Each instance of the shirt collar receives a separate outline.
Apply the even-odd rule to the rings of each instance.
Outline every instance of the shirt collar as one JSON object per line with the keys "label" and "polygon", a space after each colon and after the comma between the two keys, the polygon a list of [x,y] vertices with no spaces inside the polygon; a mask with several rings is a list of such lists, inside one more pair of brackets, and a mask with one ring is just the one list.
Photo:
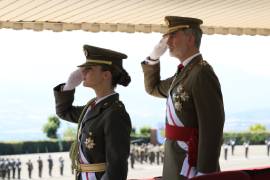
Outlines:
{"label": "shirt collar", "polygon": [[199,55],[201,55],[201,53],[199,52],[195,54],[186,59],[182,62],[183,66],[185,66],[194,58]]}
{"label": "shirt collar", "polygon": [[112,93],[101,98],[97,100],[95,100],[96,104],[97,104],[103,100],[117,93],[115,92]]}

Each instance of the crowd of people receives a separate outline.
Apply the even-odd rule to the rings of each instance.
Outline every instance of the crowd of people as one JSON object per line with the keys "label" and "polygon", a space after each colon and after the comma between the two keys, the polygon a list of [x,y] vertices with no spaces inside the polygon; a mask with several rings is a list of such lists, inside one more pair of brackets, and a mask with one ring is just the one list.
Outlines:
{"label": "crowd of people", "polygon": [[[0,156],[0,177],[3,179],[21,179],[22,162],[21,161],[19,158],[15,160],[16,159],[10,158],[1,158]],[[38,171],[38,177],[41,178],[42,178],[43,171],[43,167],[44,163],[43,164],[43,159],[39,156],[36,162],[36,167]],[[25,164],[27,167],[28,174],[28,178],[30,179],[32,178],[32,174],[34,167],[34,163],[33,159],[29,159]],[[48,171],[50,178],[52,175],[52,171],[54,166],[54,162],[51,156],[52,155],[49,155],[47,160],[48,170],[50,171]],[[58,159],[59,165],[59,171],[61,176],[63,176],[64,168],[64,159],[61,155]]]}
{"label": "crowd of people", "polygon": [[145,143],[140,145],[136,144],[132,144],[131,146],[130,159],[130,163],[132,170],[134,167],[135,163],[141,163],[139,164],[148,163],[151,165],[154,164],[160,165],[159,164],[164,162],[164,146],[162,145],[154,145],[149,143],[145,144]]}

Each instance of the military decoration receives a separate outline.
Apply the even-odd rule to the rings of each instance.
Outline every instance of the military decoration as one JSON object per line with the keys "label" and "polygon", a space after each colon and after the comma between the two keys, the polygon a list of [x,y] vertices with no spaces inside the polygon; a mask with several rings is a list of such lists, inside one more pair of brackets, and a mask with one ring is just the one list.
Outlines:
{"label": "military decoration", "polygon": [[84,143],[87,149],[88,148],[89,150],[93,149],[94,145],[95,146],[94,140],[92,136],[92,132],[89,132],[89,137],[87,138],[86,139]]}
{"label": "military decoration", "polygon": [[176,91],[173,95],[174,105],[176,110],[181,111],[183,107],[183,102],[188,101],[189,97],[188,93],[185,90],[184,92],[184,88],[182,84],[180,84],[176,89]]}

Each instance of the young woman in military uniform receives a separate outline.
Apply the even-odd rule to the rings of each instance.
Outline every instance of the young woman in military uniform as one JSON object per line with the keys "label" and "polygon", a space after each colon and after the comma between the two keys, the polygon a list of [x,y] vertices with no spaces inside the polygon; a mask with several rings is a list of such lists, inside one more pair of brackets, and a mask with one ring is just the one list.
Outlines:
{"label": "young woman in military uniform", "polygon": [[[129,155],[130,147],[130,141],[131,121],[123,103],[119,99],[119,94],[115,92],[117,84],[127,86],[130,82],[130,77],[122,66],[122,60],[128,57],[124,54],[111,50],[85,45],[84,50],[86,58],[86,62],[79,66],[79,70],[72,72],[66,84],[60,84],[54,88],[54,92],[56,104],[56,112],[59,117],[68,121],[78,123],[77,139],[71,149],[70,155],[72,160],[73,168],[77,170],[76,179],[107,180],[126,180],[127,176],[128,166],[127,160]],[[83,86],[91,88],[95,91],[96,97],[91,100],[84,106],[73,106],[75,87],[79,85],[83,80]]]}

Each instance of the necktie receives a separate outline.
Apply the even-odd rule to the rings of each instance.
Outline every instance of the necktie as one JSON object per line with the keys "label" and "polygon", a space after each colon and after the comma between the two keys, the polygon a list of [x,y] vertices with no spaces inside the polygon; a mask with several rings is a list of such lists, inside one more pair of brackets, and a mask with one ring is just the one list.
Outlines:
{"label": "necktie", "polygon": [[182,72],[181,71],[184,67],[184,65],[182,63],[178,65],[178,72]]}
{"label": "necktie", "polygon": [[91,109],[93,109],[95,107],[96,103],[96,101],[93,101],[90,105]]}

